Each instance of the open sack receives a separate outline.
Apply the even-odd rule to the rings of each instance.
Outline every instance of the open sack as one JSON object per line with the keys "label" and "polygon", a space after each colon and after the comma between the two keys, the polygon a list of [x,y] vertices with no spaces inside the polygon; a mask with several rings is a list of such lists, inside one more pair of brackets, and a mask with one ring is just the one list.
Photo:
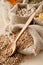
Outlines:
{"label": "open sack", "polygon": [[34,16],[34,21],[35,23],[43,26],[43,4],[42,6],[38,12],[37,13],[35,17]]}
{"label": "open sack", "polygon": [[9,17],[11,21],[13,24],[18,23],[26,23],[26,22],[28,19],[32,14],[35,10],[37,8],[27,5],[29,4],[19,4],[15,5],[9,12],[10,17],[9,15]]}
{"label": "open sack", "polygon": [[[42,49],[43,51],[43,26],[37,25],[30,25],[24,32],[20,38],[17,42],[17,50],[19,53],[27,55],[32,54],[37,55]],[[12,31],[14,35],[18,33],[18,31],[19,33],[22,28],[23,28],[24,24],[18,24],[14,25],[14,27],[12,29]]]}

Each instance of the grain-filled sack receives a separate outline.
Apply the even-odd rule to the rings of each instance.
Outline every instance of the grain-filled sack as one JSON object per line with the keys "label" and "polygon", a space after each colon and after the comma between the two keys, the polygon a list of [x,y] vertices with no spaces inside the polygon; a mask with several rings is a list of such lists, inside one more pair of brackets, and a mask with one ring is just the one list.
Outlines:
{"label": "grain-filled sack", "polygon": [[30,7],[26,4],[18,4],[16,5],[11,9],[9,13],[11,15],[9,16],[11,21],[13,22],[11,23],[26,23],[26,22],[28,19],[32,14],[35,10],[35,8],[33,6],[30,10]]}
{"label": "grain-filled sack", "polygon": [[35,17],[34,16],[34,21],[35,23],[43,26],[43,4],[42,6],[38,12],[37,13]]}
{"label": "grain-filled sack", "polygon": [[[17,50],[19,53],[27,55],[32,54],[37,55],[42,49],[43,51],[43,27],[38,26],[40,25],[35,26],[37,25],[32,26],[34,25],[31,26],[31,24],[24,32],[17,42]],[[18,34],[23,27],[24,25],[25,24],[21,25],[23,24],[19,24],[15,25],[12,29],[12,31],[14,34],[15,37],[15,33],[17,36]],[[14,38],[14,39],[15,39],[16,38]]]}

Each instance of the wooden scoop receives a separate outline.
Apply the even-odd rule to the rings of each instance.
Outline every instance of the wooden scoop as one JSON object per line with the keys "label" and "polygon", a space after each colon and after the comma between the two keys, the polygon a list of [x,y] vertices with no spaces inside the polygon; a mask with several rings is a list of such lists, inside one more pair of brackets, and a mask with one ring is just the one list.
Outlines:
{"label": "wooden scoop", "polygon": [[9,45],[9,48],[11,48],[13,53],[12,54],[15,52],[16,47],[16,43],[22,34],[31,22],[36,14],[40,9],[41,6],[42,8],[43,3],[41,3],[41,4],[37,9],[30,17],[21,31],[17,37],[15,41],[13,41],[13,43]]}

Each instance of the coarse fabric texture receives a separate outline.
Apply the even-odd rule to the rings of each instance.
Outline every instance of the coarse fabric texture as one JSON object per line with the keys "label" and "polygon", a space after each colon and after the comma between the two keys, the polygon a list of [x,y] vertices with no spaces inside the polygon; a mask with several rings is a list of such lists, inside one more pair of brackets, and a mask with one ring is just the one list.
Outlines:
{"label": "coarse fabric texture", "polygon": [[[42,7],[40,9],[37,13],[35,17],[34,18],[34,22],[39,25],[43,26],[43,20],[40,19],[39,16],[40,13],[43,13],[43,4]],[[41,16],[43,17],[42,14]]]}
{"label": "coarse fabric texture", "polygon": [[[11,9],[9,13],[11,15],[9,16],[11,21],[13,24],[20,23],[26,23],[26,22],[28,19],[32,14],[35,10],[36,8],[31,6],[31,7],[27,4],[18,4],[16,5]],[[18,14],[17,15],[17,13],[18,13]]]}
{"label": "coarse fabric texture", "polygon": [[[37,25],[30,25],[27,30],[25,30],[23,34],[22,34],[20,38],[17,42],[17,49],[18,47],[17,51],[20,53],[28,55],[28,54],[32,54],[37,55],[42,49],[43,51],[43,26]],[[21,24],[16,24],[18,25],[14,26],[13,31],[15,36],[15,32],[17,35],[17,32],[15,31],[19,31],[20,33],[20,31],[23,27],[25,25]],[[17,28],[19,30],[16,30]],[[26,33],[26,31],[27,31],[27,32]]]}

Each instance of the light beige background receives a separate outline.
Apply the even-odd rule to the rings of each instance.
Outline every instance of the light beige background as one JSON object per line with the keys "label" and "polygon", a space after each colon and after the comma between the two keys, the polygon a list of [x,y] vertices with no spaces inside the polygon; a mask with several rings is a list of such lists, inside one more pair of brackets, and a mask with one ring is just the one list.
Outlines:
{"label": "light beige background", "polygon": [[28,56],[24,58],[22,63],[19,65],[43,65],[43,52],[40,53],[40,54],[35,57],[36,56]]}

